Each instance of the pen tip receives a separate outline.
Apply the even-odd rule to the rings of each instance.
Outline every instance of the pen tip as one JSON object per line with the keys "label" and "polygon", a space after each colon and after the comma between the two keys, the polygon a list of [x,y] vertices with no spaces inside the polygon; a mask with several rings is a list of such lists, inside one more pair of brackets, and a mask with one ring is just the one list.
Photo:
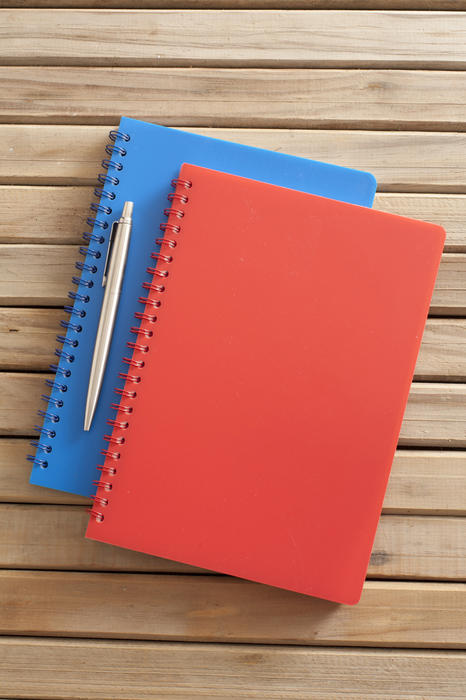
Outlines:
{"label": "pen tip", "polygon": [[133,202],[131,201],[125,201],[122,213],[122,218],[130,218],[132,217],[133,209]]}

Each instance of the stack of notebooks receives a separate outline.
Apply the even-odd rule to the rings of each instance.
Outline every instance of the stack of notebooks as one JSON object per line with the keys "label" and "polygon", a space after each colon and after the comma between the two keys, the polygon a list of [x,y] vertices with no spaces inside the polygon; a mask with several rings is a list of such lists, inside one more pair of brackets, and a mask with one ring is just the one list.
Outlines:
{"label": "stack of notebooks", "polygon": [[[31,484],[94,497],[86,537],[107,543],[343,603],[356,604],[361,593],[446,234],[439,226],[371,210],[376,184],[371,174],[122,118],[118,130],[111,132],[90,224],[78,269],[65,333],[58,337],[56,380],[40,414],[45,418],[32,460]],[[125,200],[134,202],[133,227],[125,275],[103,385],[90,431],[83,430],[87,388],[103,296],[102,278],[112,222],[120,216]]]}

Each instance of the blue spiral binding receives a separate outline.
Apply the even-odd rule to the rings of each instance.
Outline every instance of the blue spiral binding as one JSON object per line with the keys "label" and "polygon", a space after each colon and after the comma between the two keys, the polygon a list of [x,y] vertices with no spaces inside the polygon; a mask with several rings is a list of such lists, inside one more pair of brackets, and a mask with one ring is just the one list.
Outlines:
{"label": "blue spiral binding", "polygon": [[[82,236],[87,246],[81,246],[79,252],[89,261],[88,255],[97,260],[102,256],[102,251],[95,247],[103,245],[106,241],[106,236],[102,234],[109,228],[109,222],[104,217],[108,217],[112,212],[112,207],[102,203],[102,199],[115,200],[116,193],[107,189],[108,185],[118,186],[120,179],[111,173],[123,170],[122,163],[115,161],[114,156],[126,156],[127,150],[118,142],[125,143],[130,141],[130,136],[119,130],[109,131],[110,142],[105,149],[110,158],[101,161],[105,172],[98,175],[98,182],[104,187],[95,187],[94,195],[99,198],[99,202],[94,202],[89,206],[93,216],[87,217],[87,224],[93,230],[84,232]],[[85,292],[71,290],[68,295],[75,305],[66,305],[64,308],[71,318],[60,322],[61,326],[66,329],[66,335],[57,335],[56,339],[63,347],[55,349],[55,356],[72,366],[75,357],[71,349],[78,347],[79,341],[77,337],[82,330],[82,325],[74,319],[85,319],[86,311],[83,306],[91,301],[91,295],[86,292],[94,287],[94,281],[87,276],[97,273],[97,267],[89,262],[77,261],[74,266],[83,274],[72,277],[72,283],[79,289],[85,288]],[[64,404],[63,400],[53,395],[42,395],[42,399],[47,402],[47,410],[40,410],[36,413],[44,420],[43,426],[34,426],[40,434],[39,439],[32,440],[30,444],[36,449],[36,455],[27,455],[27,460],[40,468],[48,468],[48,461],[37,454],[41,453],[50,454],[53,450],[53,443],[45,441],[54,439],[56,435],[55,425],[60,421],[60,410]],[[56,392],[64,395],[68,389],[68,384],[64,381],[72,375],[72,369],[55,363],[50,365],[50,369],[56,375],[54,380],[49,379],[45,380],[46,385]],[[97,227],[102,233],[95,233]],[[59,375],[60,381],[56,380]]]}

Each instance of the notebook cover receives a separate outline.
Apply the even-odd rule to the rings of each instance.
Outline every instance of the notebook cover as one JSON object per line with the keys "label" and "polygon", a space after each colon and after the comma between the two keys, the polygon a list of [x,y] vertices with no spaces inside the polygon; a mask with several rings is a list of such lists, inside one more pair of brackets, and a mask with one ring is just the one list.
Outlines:
{"label": "notebook cover", "polygon": [[157,281],[166,270],[165,291],[150,293],[161,305],[142,326],[153,333],[132,356],[135,362],[122,404],[133,412],[119,413],[120,427],[113,430],[87,536],[93,539],[343,603],[356,603],[360,596],[444,241],[444,229],[433,225],[185,164],[179,176],[193,184],[188,190],[180,181],[176,192],[187,196],[182,220],[171,214],[168,221],[180,226],[180,233],[169,233],[163,252],[174,260],[159,259]]}
{"label": "notebook cover", "polygon": [[[118,133],[129,135],[129,142],[117,136],[115,146],[104,163],[106,168],[99,180],[103,190],[100,207],[111,207],[111,213],[101,209],[93,214],[97,220],[94,226],[90,248],[98,257],[89,252],[83,262],[91,269],[84,269],[75,291],[82,296],[76,300],[70,322],[83,330],[78,333],[71,327],[61,338],[59,370],[49,405],[42,406],[46,415],[32,469],[31,483],[87,496],[96,492],[93,482],[100,475],[96,469],[104,443],[103,437],[112,402],[119,399],[114,393],[115,377],[128,368],[121,362],[128,342],[134,340],[130,328],[134,311],[138,309],[138,297],[144,293],[140,284],[151,277],[144,271],[151,262],[150,254],[157,250],[156,239],[171,178],[176,176],[184,160],[260,180],[368,206],[372,205],[376,183],[371,174],[232,143],[129,119],[122,118]],[[135,201],[133,228],[123,287],[105,377],[90,433],[83,432],[84,412],[91,361],[103,295],[101,283],[109,230],[101,228],[119,217],[125,200]],[[61,392],[60,385],[67,387],[65,392]]]}

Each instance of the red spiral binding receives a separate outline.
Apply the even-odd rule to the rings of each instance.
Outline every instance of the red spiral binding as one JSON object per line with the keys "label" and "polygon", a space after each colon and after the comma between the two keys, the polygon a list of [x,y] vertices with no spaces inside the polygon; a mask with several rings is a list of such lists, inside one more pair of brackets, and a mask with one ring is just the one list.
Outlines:
{"label": "red spiral binding", "polygon": [[106,491],[110,491],[111,490],[113,485],[109,482],[101,480],[94,480],[92,484],[98,488],[101,488]]}
{"label": "red spiral binding", "polygon": [[144,305],[149,304],[153,306],[154,308],[158,308],[161,306],[162,302],[160,300],[149,298],[151,297],[146,297],[140,296],[138,299],[139,303],[144,304]]}
{"label": "red spiral binding", "polygon": [[119,377],[123,379],[127,382],[134,383],[139,383],[141,380],[140,376],[127,373],[119,372]]}
{"label": "red spiral binding", "polygon": [[96,505],[97,504],[103,506],[107,506],[108,504],[108,498],[107,498],[100,496],[96,495],[92,497],[92,499]]}
{"label": "red spiral binding", "polygon": [[144,367],[145,363],[143,360],[137,360],[133,358],[125,358],[127,357],[123,358],[123,362],[129,365],[130,366],[132,366],[140,368]]}
{"label": "red spiral binding", "polygon": [[184,204],[188,203],[189,199],[187,195],[175,192],[173,193],[169,193],[167,197],[167,199],[171,202],[177,200],[183,204]]}
{"label": "red spiral binding", "polygon": [[164,214],[168,216],[169,214],[173,214],[174,215],[178,218],[183,218],[184,216],[184,210],[179,209],[175,209],[172,207],[173,208],[168,208],[164,209]]}
{"label": "red spiral binding", "polygon": [[144,282],[142,285],[144,289],[152,291],[154,291],[162,293],[166,290],[165,289],[164,285],[156,284],[158,283],[148,282]]}
{"label": "red spiral binding", "polygon": [[[153,314],[149,314],[144,312],[136,312],[134,315],[136,319],[141,320],[145,320],[151,323],[155,323],[157,320],[157,316]],[[132,344],[132,345],[128,347],[135,347],[136,344]]]}
{"label": "red spiral binding", "polygon": [[173,261],[173,257],[170,255],[166,255],[159,253],[151,253],[151,258],[157,260],[155,261],[160,261],[166,263],[170,263]]}
{"label": "red spiral binding", "polygon": [[[114,391],[123,397],[133,399],[137,396],[136,392],[122,389],[118,388],[115,388]],[[147,349],[142,349],[141,352],[148,352],[148,346],[143,346],[143,348],[147,348]]]}
{"label": "red spiral binding", "polygon": [[124,443],[125,442],[125,438],[121,436],[105,435],[104,440],[112,444],[116,444],[120,445]]}
{"label": "red spiral binding", "polygon": [[146,270],[149,274],[150,274],[164,278],[166,278],[169,276],[169,272],[166,270],[160,270],[156,268],[150,267],[146,268]]}
{"label": "red spiral binding", "polygon": [[87,511],[90,515],[90,516],[95,518],[96,522],[99,523],[103,522],[104,519],[104,515],[99,511],[93,508],[88,508]]}
{"label": "red spiral binding", "polygon": [[99,465],[98,464],[97,469],[100,471],[104,474],[104,473],[113,476],[117,473],[117,468],[113,466]]}
{"label": "red spiral binding", "polygon": [[124,407],[117,403],[111,403],[111,408],[117,411],[124,412],[124,413],[129,414],[133,412],[133,408],[130,406],[124,406]]}
{"label": "red spiral binding", "polygon": [[[123,358],[123,362],[130,367],[143,370],[146,361],[139,355],[145,355],[150,349],[149,345],[139,342],[139,338],[150,339],[154,333],[149,327],[157,322],[157,316],[147,311],[147,307],[154,309],[160,308],[163,302],[156,296],[165,293],[165,285],[155,282],[156,277],[166,279],[169,275],[169,271],[159,266],[168,265],[173,261],[173,256],[154,251],[150,257],[156,261],[156,267],[148,267],[147,271],[152,277],[151,282],[142,282],[142,287],[148,291],[148,295],[139,297],[137,302],[143,305],[144,310],[135,312],[134,317],[141,322],[139,326],[132,326],[129,331],[136,336],[137,341],[127,341],[127,347],[133,351],[132,356]],[[119,445],[124,450],[125,437],[119,433],[129,428],[129,420],[119,420],[118,414],[131,415],[133,408],[126,401],[136,399],[138,393],[129,387],[141,382],[143,377],[138,374],[120,372],[119,377],[125,380],[125,388],[115,388],[115,393],[121,397],[120,403],[112,403],[112,408],[117,411],[117,417],[106,421],[113,429],[111,435],[105,435],[104,440],[110,445]],[[112,480],[117,474],[117,469],[114,463],[120,459],[121,453],[107,448],[100,452],[106,459],[104,464],[97,467],[108,480],[99,480],[93,483],[98,487],[97,494],[93,497],[94,506],[107,507],[109,503],[109,494],[113,486]],[[178,189],[192,189],[192,181],[176,178],[171,183],[176,190],[166,197],[171,203],[176,202],[177,206],[164,210],[164,213],[179,220],[183,218],[185,212],[179,207],[188,203],[189,197]],[[181,226],[170,221],[160,224],[161,230],[177,236],[181,230]],[[161,247],[165,246],[172,250],[177,246],[178,240],[166,237],[156,238],[155,243]],[[104,522],[104,512],[93,507],[89,511],[98,523]]]}
{"label": "red spiral binding", "polygon": [[153,331],[148,330],[139,328],[137,327],[131,327],[130,330],[131,333],[139,335],[144,335],[144,337],[148,338],[152,337],[153,333]]}
{"label": "red spiral binding", "polygon": [[166,245],[171,248],[175,248],[177,244],[177,243],[174,239],[162,238],[155,238],[155,243],[161,246]]}
{"label": "red spiral binding", "polygon": [[180,232],[181,228],[180,225],[171,223],[163,223],[158,227],[164,232],[168,230],[171,231],[176,234]]}
{"label": "red spiral binding", "polygon": [[127,421],[120,421],[113,419],[108,419],[107,422],[108,424],[121,430],[124,430],[128,428],[129,424]]}
{"label": "red spiral binding", "polygon": [[109,451],[111,450],[109,450],[104,449],[100,451],[102,455],[113,460],[119,460],[121,455],[119,452]]}

